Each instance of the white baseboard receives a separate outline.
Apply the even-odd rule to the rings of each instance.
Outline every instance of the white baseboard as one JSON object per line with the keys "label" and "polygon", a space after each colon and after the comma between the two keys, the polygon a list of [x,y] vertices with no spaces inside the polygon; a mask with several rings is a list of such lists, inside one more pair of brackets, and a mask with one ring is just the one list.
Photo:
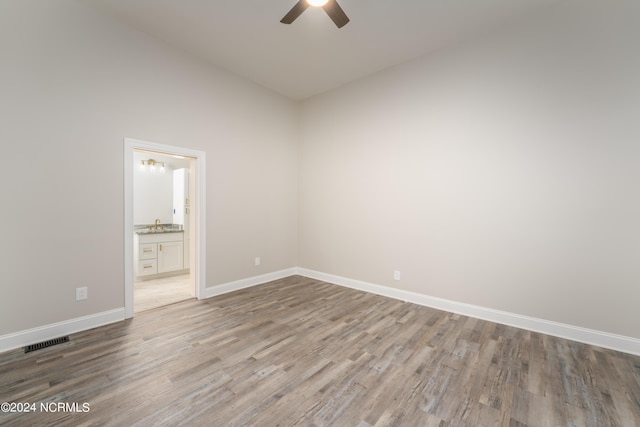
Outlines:
{"label": "white baseboard", "polygon": [[287,277],[297,274],[298,269],[296,267],[287,269],[239,280],[205,288],[204,295],[201,295],[201,299],[204,299],[243,289]]}
{"label": "white baseboard", "polygon": [[124,308],[121,308],[56,323],[1,336],[0,337],[0,352],[7,351],[75,333],[86,330],[120,321],[125,319],[125,313]]}
{"label": "white baseboard", "polygon": [[[71,334],[120,321],[125,319],[125,312],[124,308],[113,310],[82,317],[0,336],[0,353],[44,341]],[[202,298],[207,298],[238,290],[291,276],[297,274],[297,268],[291,268],[283,270],[239,280],[207,288]]]}
{"label": "white baseboard", "polygon": [[[397,289],[302,268],[290,268],[206,288],[202,299],[208,298],[295,275],[300,275],[334,284],[446,311],[559,337],[635,355],[640,355],[640,340],[638,339],[522,315],[487,308]],[[125,308],[121,308],[27,330],[0,336],[0,353],[36,343],[124,320],[125,316]]]}
{"label": "white baseboard", "polygon": [[584,343],[640,356],[640,340],[638,339],[551,321],[516,314],[468,304],[397,289],[302,268],[298,268],[296,274],[330,283],[376,294],[441,310],[502,324]]}

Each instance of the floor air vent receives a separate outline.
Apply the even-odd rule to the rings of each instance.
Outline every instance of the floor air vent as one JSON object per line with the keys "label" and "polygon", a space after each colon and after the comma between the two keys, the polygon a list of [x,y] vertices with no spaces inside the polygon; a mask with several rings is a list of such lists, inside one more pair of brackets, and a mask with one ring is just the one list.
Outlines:
{"label": "floor air vent", "polygon": [[48,347],[59,344],[64,343],[69,341],[69,336],[57,338],[50,340],[34,344],[24,347],[24,352],[27,353]]}

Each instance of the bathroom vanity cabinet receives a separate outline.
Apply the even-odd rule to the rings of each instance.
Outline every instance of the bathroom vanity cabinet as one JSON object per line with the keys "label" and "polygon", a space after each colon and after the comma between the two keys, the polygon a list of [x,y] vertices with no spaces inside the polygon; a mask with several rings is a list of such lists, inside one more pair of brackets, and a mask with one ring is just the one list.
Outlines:
{"label": "bathroom vanity cabinet", "polygon": [[134,246],[136,253],[136,258],[135,262],[136,270],[136,276],[146,276],[182,270],[184,269],[184,233],[181,231],[177,232],[152,233],[144,234],[135,234]]}

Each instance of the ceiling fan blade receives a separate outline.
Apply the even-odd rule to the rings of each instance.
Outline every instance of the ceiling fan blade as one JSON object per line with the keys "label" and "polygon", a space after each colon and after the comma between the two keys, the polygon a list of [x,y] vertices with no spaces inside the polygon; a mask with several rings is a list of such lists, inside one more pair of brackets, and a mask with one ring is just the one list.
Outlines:
{"label": "ceiling fan blade", "polygon": [[290,24],[302,14],[310,5],[304,0],[299,0],[287,14],[282,18],[280,22],[286,24]]}
{"label": "ceiling fan blade", "polygon": [[323,6],[323,8],[325,11],[333,21],[338,28],[340,28],[347,24],[350,20],[349,19],[343,10],[339,5],[336,0],[329,0],[328,3]]}

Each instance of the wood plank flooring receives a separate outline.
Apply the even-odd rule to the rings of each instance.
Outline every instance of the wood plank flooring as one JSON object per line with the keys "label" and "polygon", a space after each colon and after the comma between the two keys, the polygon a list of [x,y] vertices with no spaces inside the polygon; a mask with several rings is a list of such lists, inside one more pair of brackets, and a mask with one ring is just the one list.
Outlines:
{"label": "wood plank flooring", "polygon": [[0,413],[0,425],[147,426],[168,425],[247,426],[640,426],[640,357],[634,356],[449,313],[295,276],[203,301],[190,300],[141,313],[131,320],[72,335],[70,342],[27,354],[17,351],[0,354],[0,402],[53,402],[89,404],[89,412]]}

